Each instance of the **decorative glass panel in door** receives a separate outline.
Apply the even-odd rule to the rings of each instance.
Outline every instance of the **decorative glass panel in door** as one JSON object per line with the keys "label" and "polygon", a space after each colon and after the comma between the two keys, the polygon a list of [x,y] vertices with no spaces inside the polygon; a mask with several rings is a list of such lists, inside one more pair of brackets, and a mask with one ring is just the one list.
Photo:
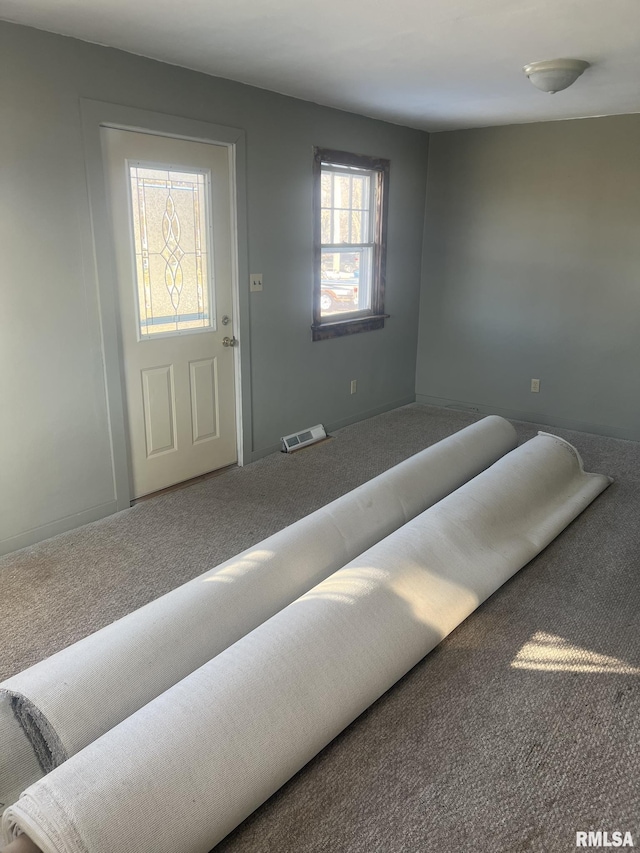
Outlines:
{"label": "decorative glass panel in door", "polygon": [[164,335],[212,328],[211,271],[213,267],[211,261],[209,215],[208,205],[210,176],[207,172],[184,171],[173,168],[129,162],[133,235],[135,258],[138,333],[141,340],[152,335]]}

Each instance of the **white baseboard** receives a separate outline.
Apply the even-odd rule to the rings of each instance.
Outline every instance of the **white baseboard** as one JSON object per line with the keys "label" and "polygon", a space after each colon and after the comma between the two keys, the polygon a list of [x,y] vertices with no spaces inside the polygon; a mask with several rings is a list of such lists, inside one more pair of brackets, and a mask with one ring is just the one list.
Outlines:
{"label": "white baseboard", "polygon": [[105,517],[118,511],[117,502],[113,501],[107,503],[61,519],[56,520],[50,523],[36,527],[0,541],[0,555],[5,555],[44,540]]}

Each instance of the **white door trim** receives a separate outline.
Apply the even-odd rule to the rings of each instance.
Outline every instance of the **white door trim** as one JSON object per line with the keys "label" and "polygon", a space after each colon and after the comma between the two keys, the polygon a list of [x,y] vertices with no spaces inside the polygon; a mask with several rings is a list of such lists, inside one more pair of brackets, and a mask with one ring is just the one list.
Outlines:
{"label": "white door trim", "polygon": [[91,245],[86,247],[86,257],[93,259],[93,271],[99,307],[112,458],[115,497],[118,510],[128,508],[131,500],[130,481],[130,466],[124,409],[124,386],[121,367],[117,302],[117,288],[107,190],[100,140],[100,127],[109,127],[133,130],[195,141],[225,145],[228,151],[231,181],[232,240],[233,275],[232,288],[234,308],[233,332],[240,341],[240,346],[234,349],[234,366],[236,386],[236,420],[238,465],[251,458],[251,412],[249,311],[248,288],[239,285],[248,282],[245,134],[243,130],[130,107],[85,99],[80,99],[91,222],[90,231]]}

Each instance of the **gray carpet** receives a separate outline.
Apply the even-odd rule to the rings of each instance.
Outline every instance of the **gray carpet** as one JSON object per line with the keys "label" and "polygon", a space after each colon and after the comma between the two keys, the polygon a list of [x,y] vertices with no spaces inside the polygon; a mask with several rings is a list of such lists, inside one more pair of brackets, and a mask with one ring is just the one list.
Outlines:
{"label": "gray carpet", "polygon": [[[275,853],[452,851],[574,851],[577,830],[629,831],[640,845],[640,786],[637,780],[640,755],[640,671],[638,521],[640,514],[640,444],[549,428],[578,446],[587,469],[611,474],[617,481],[567,530],[218,847],[215,853]],[[331,441],[290,456],[279,454],[137,505],[130,510],[1,559],[0,574],[4,613],[0,631],[2,679],[220,562],[426,446],[479,418],[470,414],[412,405],[340,430]],[[535,434],[537,426],[516,423],[521,441]]]}

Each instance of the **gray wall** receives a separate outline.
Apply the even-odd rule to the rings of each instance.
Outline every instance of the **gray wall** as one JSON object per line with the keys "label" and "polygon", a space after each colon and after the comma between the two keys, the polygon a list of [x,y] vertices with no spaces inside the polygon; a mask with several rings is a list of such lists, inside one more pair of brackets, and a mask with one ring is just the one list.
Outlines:
{"label": "gray wall", "polygon": [[[115,500],[96,283],[90,230],[79,98],[90,98],[246,130],[248,245],[240,245],[249,269],[264,274],[264,293],[251,296],[249,328],[241,330],[251,343],[250,412],[244,412],[253,429],[248,439],[254,459],[274,448],[280,436],[322,421],[331,428],[414,399],[427,134],[309,104],[97,46],[17,26],[0,23],[0,139],[2,182],[0,349],[3,366],[0,394],[0,550],[8,551],[115,510]],[[311,343],[312,222],[311,217],[311,161],[313,144],[385,157],[392,160],[387,269],[387,308],[391,316],[384,330],[323,342]],[[349,381],[358,379],[358,394],[349,395]]]}
{"label": "gray wall", "polygon": [[[525,419],[639,440],[640,436],[640,115],[632,115],[435,134],[430,137],[422,293],[416,391],[418,401],[470,407]],[[530,393],[530,378],[541,380],[540,394]]]}

